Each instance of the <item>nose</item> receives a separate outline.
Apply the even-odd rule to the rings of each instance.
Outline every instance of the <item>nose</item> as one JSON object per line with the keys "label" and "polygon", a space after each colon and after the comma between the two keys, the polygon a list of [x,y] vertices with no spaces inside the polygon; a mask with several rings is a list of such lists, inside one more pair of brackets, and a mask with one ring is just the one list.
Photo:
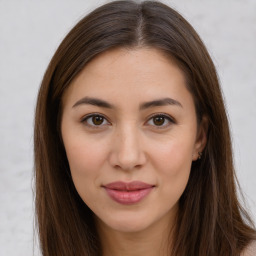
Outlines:
{"label": "nose", "polygon": [[112,142],[110,158],[110,162],[113,167],[117,169],[121,169],[127,171],[140,168],[146,163],[146,155],[143,149],[143,145],[141,136],[139,131],[135,128],[130,127],[126,127],[119,130],[113,135],[114,137]]}

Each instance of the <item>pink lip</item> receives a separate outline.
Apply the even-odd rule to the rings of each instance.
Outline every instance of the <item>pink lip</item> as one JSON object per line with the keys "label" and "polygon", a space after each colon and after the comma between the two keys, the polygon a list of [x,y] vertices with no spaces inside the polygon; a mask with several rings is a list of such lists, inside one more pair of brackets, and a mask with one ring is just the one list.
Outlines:
{"label": "pink lip", "polygon": [[118,182],[120,181],[111,183],[108,184],[103,186],[106,190],[107,194],[115,201],[122,204],[128,205],[137,203],[147,196],[152,190],[155,186],[153,185],[138,181],[128,182],[130,183],[122,182]]}

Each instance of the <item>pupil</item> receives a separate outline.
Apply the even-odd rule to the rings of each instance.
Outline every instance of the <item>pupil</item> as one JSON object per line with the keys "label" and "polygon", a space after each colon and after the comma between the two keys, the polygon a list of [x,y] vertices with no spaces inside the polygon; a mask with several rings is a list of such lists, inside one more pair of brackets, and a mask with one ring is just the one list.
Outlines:
{"label": "pupil", "polygon": [[163,125],[165,120],[165,118],[160,116],[159,117],[155,117],[154,120],[154,124],[158,126]]}
{"label": "pupil", "polygon": [[101,125],[103,122],[103,117],[99,116],[94,116],[93,119],[93,123],[96,125]]}

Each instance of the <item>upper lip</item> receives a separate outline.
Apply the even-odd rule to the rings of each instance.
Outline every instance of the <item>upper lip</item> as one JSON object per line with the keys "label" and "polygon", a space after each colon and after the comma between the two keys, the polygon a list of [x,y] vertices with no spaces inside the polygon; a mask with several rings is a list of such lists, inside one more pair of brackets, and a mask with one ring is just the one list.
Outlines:
{"label": "upper lip", "polygon": [[154,187],[154,185],[145,183],[146,182],[136,181],[128,182],[116,181],[118,182],[113,182],[102,186],[108,189],[124,191],[132,191],[145,189],[149,188]]}

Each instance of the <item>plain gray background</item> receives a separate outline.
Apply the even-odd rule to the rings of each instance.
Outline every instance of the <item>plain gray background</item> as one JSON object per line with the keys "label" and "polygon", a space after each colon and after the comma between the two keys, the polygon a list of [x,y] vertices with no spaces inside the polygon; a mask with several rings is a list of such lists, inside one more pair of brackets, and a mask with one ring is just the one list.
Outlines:
{"label": "plain gray background", "polygon": [[[0,0],[0,146],[0,255],[17,256],[39,255],[36,246],[33,253],[33,223],[34,219],[32,190],[33,186],[33,118],[37,92],[44,72],[59,43],[76,22],[95,7],[107,1],[95,0],[51,0],[40,1],[16,0]],[[217,67],[224,94],[230,121],[233,140],[235,164],[237,171],[237,175],[253,217],[256,221],[256,172],[255,168],[256,150],[256,11],[256,0],[170,0],[164,2],[178,10],[195,28],[205,43]]]}

